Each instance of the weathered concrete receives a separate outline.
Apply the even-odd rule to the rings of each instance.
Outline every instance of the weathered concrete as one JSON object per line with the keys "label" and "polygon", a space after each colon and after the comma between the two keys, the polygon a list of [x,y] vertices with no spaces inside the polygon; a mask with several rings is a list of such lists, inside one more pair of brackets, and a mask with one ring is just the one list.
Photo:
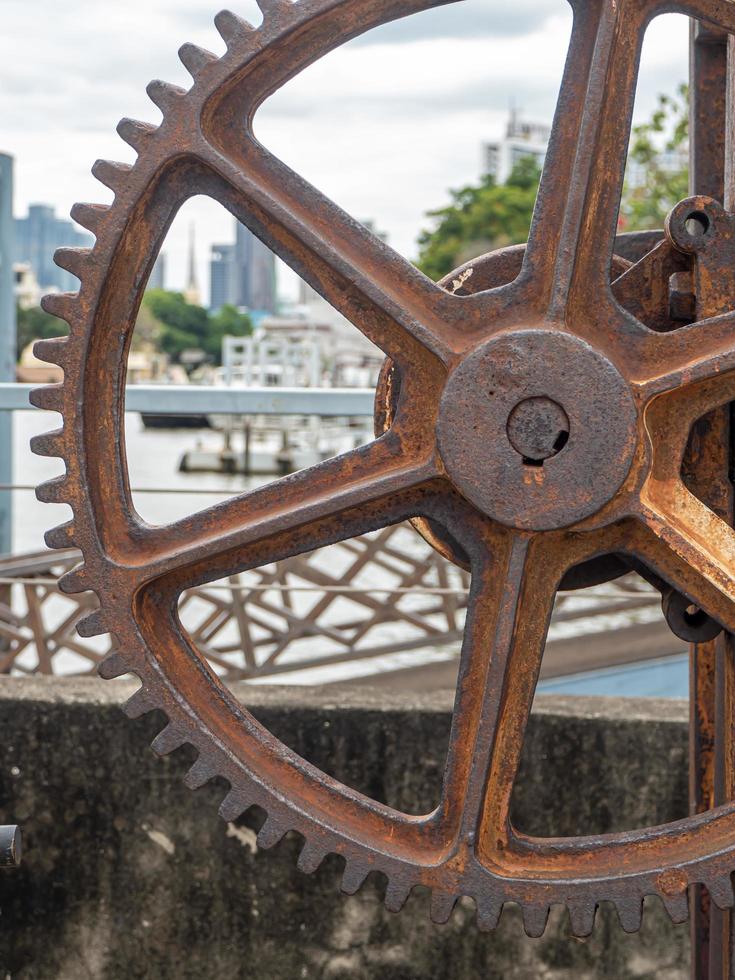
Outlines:
{"label": "weathered concrete", "polygon": [[[298,842],[288,839],[268,854],[258,853],[254,841],[255,814],[235,826],[222,823],[215,811],[225,789],[211,784],[192,795],[181,783],[187,751],[159,761],[146,746],[162,724],[154,715],[130,724],[117,707],[131,688],[126,682],[7,680],[0,687],[0,821],[22,823],[26,855],[21,871],[0,875],[0,979],[31,980],[238,978],[280,980],[295,978],[409,980],[635,978],[684,980],[688,955],[687,926],[674,927],[656,902],[646,909],[642,933],[626,937],[610,910],[603,907],[592,939],[582,942],[568,939],[563,914],[556,914],[543,940],[526,939],[514,909],[507,910],[496,934],[479,934],[470,908],[462,906],[444,928],[429,924],[426,895],[415,895],[401,915],[390,915],[380,903],[381,882],[370,882],[352,899],[338,895],[338,860],[307,877],[294,869]],[[516,799],[516,824],[531,833],[564,834],[612,830],[675,818],[686,812],[686,708],[676,702],[540,698],[530,731],[522,779]],[[412,698],[411,705],[387,692],[330,688],[326,691],[248,687],[242,695],[257,716],[290,745],[339,778],[380,799],[419,813],[437,798],[452,699],[446,692]]]}

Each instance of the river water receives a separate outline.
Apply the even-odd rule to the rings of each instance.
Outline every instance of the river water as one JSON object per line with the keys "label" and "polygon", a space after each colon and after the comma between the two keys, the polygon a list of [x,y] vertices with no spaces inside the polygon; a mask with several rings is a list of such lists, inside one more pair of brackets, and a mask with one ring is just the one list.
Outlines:
{"label": "river water", "polygon": [[[220,450],[223,438],[213,430],[145,430],[138,414],[131,413],[126,418],[126,442],[131,486],[135,489],[168,488],[188,492],[171,494],[133,493],[134,503],[141,517],[153,524],[167,523],[201,509],[227,497],[266,482],[268,478],[202,474],[178,473],[178,465],[182,455],[200,442],[204,449]],[[54,412],[14,412],[14,484],[35,484],[64,472],[62,461],[35,456],[30,450],[29,443],[32,436],[57,427],[59,418]],[[70,518],[69,507],[38,503],[33,492],[17,491],[13,493],[14,517],[13,551],[17,553],[37,550],[44,547],[43,536],[44,531]],[[221,489],[221,495],[211,493]]]}

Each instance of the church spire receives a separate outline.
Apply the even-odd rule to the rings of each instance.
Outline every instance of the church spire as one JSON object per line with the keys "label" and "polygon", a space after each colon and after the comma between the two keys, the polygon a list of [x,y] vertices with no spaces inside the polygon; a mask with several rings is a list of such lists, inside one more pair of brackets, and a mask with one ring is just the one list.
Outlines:
{"label": "church spire", "polygon": [[186,286],[184,292],[184,297],[188,303],[195,305],[201,305],[201,295],[198,283],[196,269],[195,224],[191,222],[189,229],[188,275]]}

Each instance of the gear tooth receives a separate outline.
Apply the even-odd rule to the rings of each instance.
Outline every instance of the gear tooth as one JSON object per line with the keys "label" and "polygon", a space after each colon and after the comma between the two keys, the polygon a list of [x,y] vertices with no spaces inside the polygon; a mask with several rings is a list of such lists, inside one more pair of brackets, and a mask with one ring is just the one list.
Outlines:
{"label": "gear tooth", "polygon": [[37,487],[35,492],[38,500],[43,503],[64,503],[66,492],[68,488],[67,476],[63,475],[54,478],[41,484]]}
{"label": "gear tooth", "polygon": [[458,899],[457,895],[438,891],[434,891],[431,896],[430,913],[431,921],[438,924],[443,924],[449,921]]}
{"label": "gear tooth", "polygon": [[142,153],[149,139],[157,132],[158,126],[129,118],[124,118],[117,124],[117,131],[119,136],[138,153]]}
{"label": "gear tooth", "polygon": [[354,861],[347,861],[344,871],[340,887],[342,892],[348,895],[353,895],[361,888],[370,871],[370,869]]}
{"label": "gear tooth", "polygon": [[114,651],[106,656],[104,660],[100,662],[97,668],[98,673],[104,680],[111,680],[124,675],[130,673],[131,669],[119,651]]}
{"label": "gear tooth", "polygon": [[503,910],[503,903],[489,898],[485,900],[476,900],[477,908],[477,920],[478,928],[482,931],[490,931],[496,929]]}
{"label": "gear tooth", "polygon": [[186,96],[186,90],[176,85],[157,79],[151,81],[146,88],[146,92],[151,100],[161,111],[164,116],[175,109]]}
{"label": "gear tooth", "polygon": [[713,901],[718,908],[723,910],[732,907],[735,903],[735,897],[733,893],[732,881],[730,875],[713,879],[704,883]]}
{"label": "gear tooth", "polygon": [[219,808],[219,815],[228,823],[233,821],[243,814],[251,805],[251,801],[244,799],[240,791],[232,788],[225,797]]}
{"label": "gear tooth", "polygon": [[169,723],[152,741],[151,746],[153,752],[160,756],[164,756],[169,754],[183,745],[187,740],[185,733],[182,733],[173,723]]}
{"label": "gear tooth", "polygon": [[191,43],[185,43],[179,50],[179,57],[182,63],[195,81],[202,71],[209,65],[219,61],[218,57],[214,54],[203,48]]}
{"label": "gear tooth", "polygon": [[247,21],[228,10],[222,10],[215,16],[214,21],[215,26],[228,48],[229,48],[250,35],[254,29],[252,25]]}
{"label": "gear tooth", "polygon": [[158,705],[152,694],[146,689],[142,687],[132,695],[122,708],[129,718],[136,719],[158,707]]}
{"label": "gear tooth", "polygon": [[32,390],[29,395],[29,400],[31,404],[40,409],[59,412],[62,408],[64,395],[64,389],[63,384],[55,384],[46,386]]}
{"label": "gear tooth", "polygon": [[257,844],[260,849],[266,850],[271,848],[281,841],[288,829],[273,816],[269,816],[258,832],[257,837]]}
{"label": "gear tooth", "polygon": [[210,761],[202,756],[199,756],[185,775],[183,780],[185,785],[192,790],[198,789],[214,778],[218,775],[217,770]]}
{"label": "gear tooth", "polygon": [[290,0],[255,0],[264,17],[275,16],[279,15],[284,11],[290,9],[293,5]]}
{"label": "gear tooth", "polygon": [[411,891],[411,884],[391,878],[388,883],[384,899],[386,908],[392,912],[399,912],[405,904]]}
{"label": "gear tooth", "polygon": [[44,295],[41,300],[41,306],[44,311],[49,314],[70,323],[74,315],[78,298],[78,293],[52,293]]}
{"label": "gear tooth", "polygon": [[87,638],[108,633],[109,630],[104,621],[101,610],[97,610],[92,613],[79,620],[76,625],[76,629],[79,635]]}
{"label": "gear tooth", "polygon": [[304,873],[311,874],[317,870],[326,856],[327,852],[323,847],[307,839],[302,848],[297,863],[297,868]]}
{"label": "gear tooth", "polygon": [[68,521],[46,532],[44,536],[44,539],[48,547],[54,549],[63,549],[74,545],[74,525],[72,521]]}
{"label": "gear tooth", "polygon": [[88,591],[91,587],[84,565],[80,564],[79,566],[63,575],[58,580],[58,586],[61,591],[67,594],[71,594]]}
{"label": "gear tooth", "polygon": [[688,896],[686,891],[675,895],[660,895],[661,899],[670,917],[674,923],[679,924],[687,921],[689,917],[689,911]]}
{"label": "gear tooth", "polygon": [[95,237],[99,237],[99,233],[102,225],[110,210],[108,206],[99,204],[85,203],[75,203],[71,209],[71,216],[73,220],[93,234]]}
{"label": "gear tooth", "polygon": [[54,261],[56,265],[80,279],[82,278],[92,252],[90,248],[75,248],[63,247],[56,250],[54,254]]}
{"label": "gear tooth", "polygon": [[568,906],[571,932],[574,937],[584,938],[590,936],[593,932],[597,908],[596,903],[591,906],[583,904],[576,904],[570,903]]}
{"label": "gear tooth", "polygon": [[68,348],[68,339],[65,337],[58,338],[39,340],[34,343],[33,351],[35,356],[39,359],[47,363],[63,366],[65,361]]}
{"label": "gear tooth", "polygon": [[522,910],[524,930],[529,938],[541,938],[546,930],[549,914],[549,907],[544,905],[526,905]]}
{"label": "gear tooth", "polygon": [[123,189],[132,170],[132,165],[105,160],[97,160],[92,168],[92,172],[96,179],[111,190],[117,195]]}
{"label": "gear tooth", "polygon": [[30,448],[33,453],[40,456],[53,457],[61,456],[64,449],[64,432],[63,427],[43,434],[33,436],[30,441]]}
{"label": "gear tooth", "polygon": [[627,933],[634,933],[640,930],[642,918],[642,903],[641,899],[637,897],[633,897],[630,901],[617,900],[616,905],[618,916],[622,929]]}

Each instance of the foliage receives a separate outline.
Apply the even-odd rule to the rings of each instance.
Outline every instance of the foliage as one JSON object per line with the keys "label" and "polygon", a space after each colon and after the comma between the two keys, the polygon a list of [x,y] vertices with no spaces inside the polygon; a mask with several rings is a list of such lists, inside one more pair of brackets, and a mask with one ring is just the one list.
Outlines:
{"label": "foliage", "polygon": [[43,311],[40,307],[24,308],[18,306],[16,311],[17,315],[17,328],[16,337],[18,358],[27,346],[36,340],[56,337],[68,334],[68,324],[64,321]]}
{"label": "foliage", "polygon": [[[470,185],[452,192],[449,206],[427,213],[435,224],[420,234],[418,266],[432,279],[440,279],[468,260],[493,249],[527,240],[540,175],[534,160],[529,156],[518,161],[505,184],[499,185],[487,174],[477,186]],[[631,231],[662,227],[666,215],[677,202],[688,195],[688,169],[686,163],[688,140],[688,87],[682,83],[673,96],[660,94],[657,106],[650,119],[633,127],[629,156],[629,166],[620,209],[620,230]]]}
{"label": "foliage", "polygon": [[485,175],[478,186],[468,186],[451,192],[452,203],[446,207],[430,212],[429,217],[434,219],[434,229],[423,231],[419,238],[418,267],[434,280],[441,278],[469,259],[490,250],[526,241],[541,173],[531,156],[518,160],[505,184],[498,185],[492,176]]}
{"label": "foliage", "polygon": [[[682,83],[673,96],[659,95],[657,107],[649,120],[633,127],[627,176],[620,213],[620,229],[626,231],[661,228],[666,215],[678,201],[688,196],[688,168],[686,162],[686,151],[688,147],[688,86]],[[635,181],[630,179],[635,173]]]}
{"label": "foliage", "polygon": [[210,315],[207,339],[204,349],[213,356],[216,362],[220,363],[222,341],[225,335],[240,337],[250,335],[253,329],[251,320],[249,316],[238,311],[236,307],[230,304],[225,304],[217,313]]}
{"label": "foliage", "polygon": [[[186,302],[182,294],[157,289],[146,291],[137,319],[133,342],[133,350],[151,349],[164,351],[176,362],[184,350],[197,348],[204,351],[209,362],[220,364],[222,341],[225,335],[246,336],[252,332],[252,323],[249,315],[239,312],[234,306],[226,305],[214,315],[203,308]],[[18,357],[32,341],[68,334],[68,324],[38,308],[25,309],[17,307],[17,345]]]}
{"label": "foliage", "polygon": [[201,307],[187,302],[182,294],[154,288],[145,293],[136,328],[136,332],[177,361],[185,349],[202,349],[212,363],[220,363],[222,339],[226,333],[235,336],[246,336],[252,332],[252,323],[249,316],[239,312],[234,306],[225,306],[214,315]]}

